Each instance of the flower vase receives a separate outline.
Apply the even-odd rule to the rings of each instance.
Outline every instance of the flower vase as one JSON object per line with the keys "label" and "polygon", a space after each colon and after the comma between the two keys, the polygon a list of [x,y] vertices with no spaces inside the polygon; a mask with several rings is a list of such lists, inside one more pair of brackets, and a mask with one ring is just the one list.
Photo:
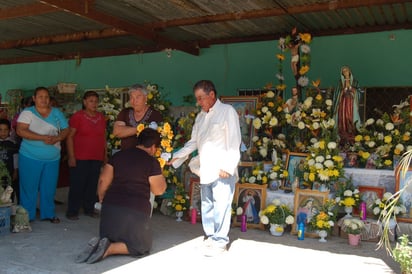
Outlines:
{"label": "flower vase", "polygon": [[349,207],[345,206],[344,209],[344,210],[346,214],[344,217],[346,218],[350,218],[353,216],[351,215],[353,211],[353,207]]}
{"label": "flower vase", "polygon": [[278,180],[273,180],[271,181],[270,181],[268,185],[270,190],[275,191],[277,191],[279,188],[280,184]]}
{"label": "flower vase", "polygon": [[348,234],[348,239],[349,245],[354,246],[358,246],[360,242],[360,234]]}
{"label": "flower vase", "polygon": [[320,184],[319,191],[321,192],[325,192],[329,191],[329,189],[328,184]]}
{"label": "flower vase", "polygon": [[322,230],[318,231],[319,238],[320,236],[319,242],[327,242],[326,238],[327,236],[327,231],[325,230]]}
{"label": "flower vase", "polygon": [[269,230],[271,234],[271,235],[276,236],[282,236],[284,232],[284,225],[274,224],[270,224],[270,226]]}
{"label": "flower vase", "polygon": [[181,222],[182,221],[183,211],[176,211],[176,215],[177,219],[176,220],[177,222]]}

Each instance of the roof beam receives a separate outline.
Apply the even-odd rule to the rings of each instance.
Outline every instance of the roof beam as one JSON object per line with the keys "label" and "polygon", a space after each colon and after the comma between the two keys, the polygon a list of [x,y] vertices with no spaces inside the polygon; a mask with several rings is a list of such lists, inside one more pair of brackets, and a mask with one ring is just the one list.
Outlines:
{"label": "roof beam", "polygon": [[386,4],[404,3],[404,0],[348,0],[336,1],[330,1],[330,2],[308,5],[292,6],[288,8],[278,8],[232,13],[220,14],[205,16],[186,18],[165,21],[161,21],[145,24],[143,25],[147,28],[152,29],[160,29],[172,27],[177,27],[191,25],[203,24],[237,20],[279,16],[284,15],[290,15],[306,13],[327,11],[334,10],[353,8]]}
{"label": "roof beam", "polygon": [[45,36],[22,40],[11,40],[0,42],[0,49],[6,49],[26,47],[32,46],[36,46],[61,43],[74,42],[85,40],[89,40],[98,39],[108,38],[118,36],[124,36],[129,34],[125,31],[114,28],[110,28],[108,29],[98,30],[65,34],[49,36]]}
{"label": "roof beam", "polygon": [[194,46],[187,43],[182,43],[162,36],[150,29],[131,23],[127,21],[98,11],[93,8],[93,0],[87,0],[83,1],[75,0],[68,1],[62,0],[42,0],[40,2],[62,10],[64,11],[73,13],[79,16],[87,18],[125,31],[129,33],[159,44],[165,48],[173,48],[194,55],[199,55],[199,49]]}
{"label": "roof beam", "polygon": [[0,9],[0,20],[11,19],[21,17],[40,15],[44,14],[59,11],[56,8],[49,5],[45,5],[41,3],[37,2],[33,3],[18,6]]}

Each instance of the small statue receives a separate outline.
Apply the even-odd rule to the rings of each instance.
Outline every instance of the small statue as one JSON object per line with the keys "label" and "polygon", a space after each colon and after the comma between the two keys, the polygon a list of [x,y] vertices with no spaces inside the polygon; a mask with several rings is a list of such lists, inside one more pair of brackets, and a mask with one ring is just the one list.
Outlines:
{"label": "small statue", "polygon": [[5,204],[12,203],[12,201],[11,196],[13,192],[13,189],[10,185],[6,187],[6,188],[1,195],[0,199],[1,203],[1,204]]}
{"label": "small statue", "polygon": [[31,226],[30,225],[29,216],[27,211],[24,207],[20,206],[17,206],[16,210],[16,214],[14,217],[14,222],[12,232],[16,233],[23,232],[31,232],[32,230]]}

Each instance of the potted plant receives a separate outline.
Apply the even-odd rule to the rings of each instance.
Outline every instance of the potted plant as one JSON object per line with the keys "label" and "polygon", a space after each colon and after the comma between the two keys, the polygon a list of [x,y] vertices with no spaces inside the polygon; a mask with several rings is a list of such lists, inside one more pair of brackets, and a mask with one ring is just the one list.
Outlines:
{"label": "potted plant", "polygon": [[309,228],[313,231],[317,231],[320,237],[319,242],[327,242],[326,238],[327,236],[333,228],[336,221],[336,203],[334,199],[328,199],[315,215],[311,218],[309,224],[308,223]]}
{"label": "potted plant", "polygon": [[294,217],[292,212],[287,205],[281,203],[279,199],[274,199],[271,204],[270,204],[264,209],[259,213],[260,217],[260,222],[266,225],[270,225],[269,229],[272,235],[279,236],[283,235],[285,225],[290,225],[294,223]]}
{"label": "potted plant", "polygon": [[365,226],[364,222],[362,220],[355,218],[347,218],[343,221],[342,230],[345,231],[348,235],[348,240],[350,245],[354,245],[355,246],[359,244],[360,240],[361,233]]}

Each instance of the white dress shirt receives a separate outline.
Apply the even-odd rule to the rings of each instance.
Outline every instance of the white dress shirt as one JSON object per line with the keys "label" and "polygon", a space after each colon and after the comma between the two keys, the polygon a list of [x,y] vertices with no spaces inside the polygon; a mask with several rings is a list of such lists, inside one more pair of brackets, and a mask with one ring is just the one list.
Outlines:
{"label": "white dress shirt", "polygon": [[211,183],[218,179],[220,170],[223,170],[231,175],[238,176],[237,168],[240,157],[240,153],[241,135],[238,115],[236,111],[231,105],[223,103],[218,99],[214,105],[206,112],[202,110],[197,116],[193,126],[191,138],[179,151],[173,154],[173,158],[185,158],[197,149],[200,157],[200,184],[206,184]]}

